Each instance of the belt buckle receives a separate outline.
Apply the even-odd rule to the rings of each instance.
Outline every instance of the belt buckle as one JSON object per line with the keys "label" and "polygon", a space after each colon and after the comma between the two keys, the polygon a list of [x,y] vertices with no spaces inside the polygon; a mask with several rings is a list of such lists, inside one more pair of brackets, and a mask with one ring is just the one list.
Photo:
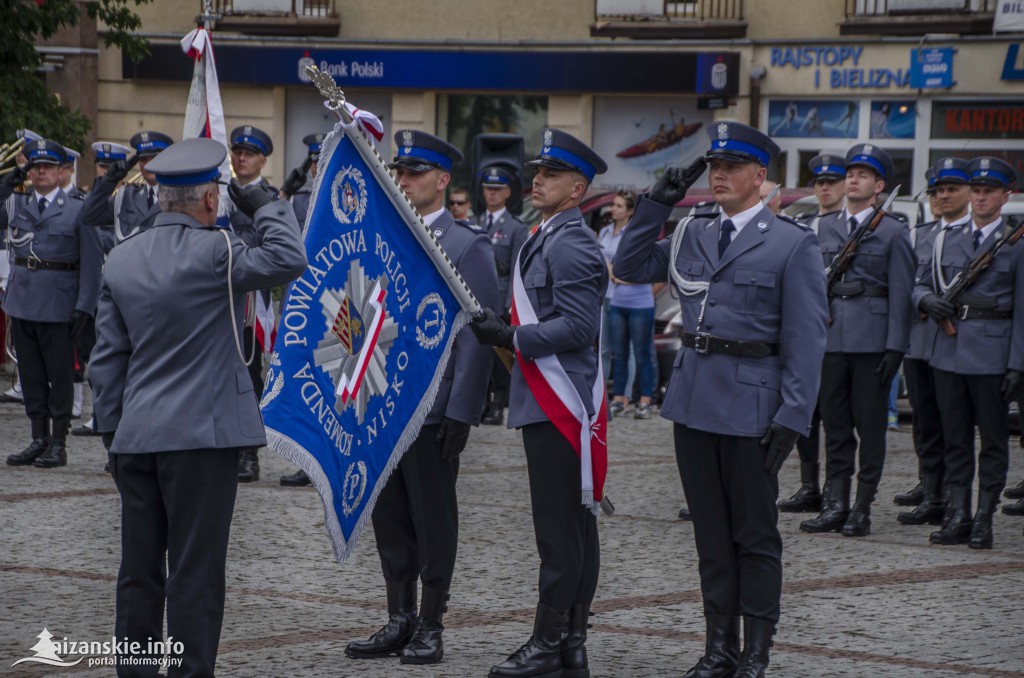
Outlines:
{"label": "belt buckle", "polygon": [[962,320],[966,320],[970,307],[969,305],[963,305],[960,309],[957,315],[958,319]]}
{"label": "belt buckle", "polygon": [[31,271],[34,271],[38,269],[39,264],[41,261],[38,257],[33,254],[27,258],[26,268]]}
{"label": "belt buckle", "polygon": [[711,335],[706,333],[696,333],[694,336],[694,349],[697,354],[702,355],[707,355],[709,352]]}

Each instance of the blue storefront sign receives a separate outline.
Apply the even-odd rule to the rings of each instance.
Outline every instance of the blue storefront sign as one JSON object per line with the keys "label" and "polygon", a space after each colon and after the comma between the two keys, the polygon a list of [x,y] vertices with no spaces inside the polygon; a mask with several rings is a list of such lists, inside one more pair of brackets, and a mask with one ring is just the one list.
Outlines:
{"label": "blue storefront sign", "polygon": [[[739,54],[728,52],[578,51],[521,51],[393,49],[316,49],[218,43],[216,49],[218,74],[221,84],[273,85],[306,85],[305,65],[314,65],[333,76],[340,87],[401,89],[534,92],[683,93],[716,96],[736,96],[739,90]],[[122,59],[122,74],[125,79],[188,81],[192,76],[192,62],[182,55],[178,42],[150,44],[150,54],[138,63]]]}
{"label": "blue storefront sign", "polygon": [[1001,77],[1002,80],[1024,80],[1024,49],[1022,49],[1022,43],[1013,43],[1008,46]]}
{"label": "blue storefront sign", "polygon": [[953,47],[944,47],[942,48],[916,49],[911,51],[911,68],[910,87],[916,89],[938,89],[951,88],[955,83],[953,79],[953,58],[956,51]]}

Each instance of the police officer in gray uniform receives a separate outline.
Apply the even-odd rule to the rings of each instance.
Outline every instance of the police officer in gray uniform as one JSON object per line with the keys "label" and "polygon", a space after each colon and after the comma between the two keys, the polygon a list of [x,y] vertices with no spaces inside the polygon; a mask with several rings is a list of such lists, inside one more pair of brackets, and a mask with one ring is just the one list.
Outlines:
{"label": "police officer in gray uniform", "polygon": [[[887,407],[889,388],[907,349],[913,312],[910,301],[915,271],[915,260],[906,225],[886,214],[878,226],[861,243],[849,269],[829,293],[831,320],[821,379],[820,408],[826,438],[827,478],[822,511],[817,517],[800,523],[800,529],[809,533],[839,531],[845,536],[858,537],[870,534],[870,511],[882,474],[886,450]],[[895,171],[890,155],[875,144],[857,144],[846,153],[846,209],[820,222],[818,236],[826,268],[832,263],[847,241],[866,227],[879,195]],[[851,511],[849,501],[852,479],[856,467],[859,437],[859,468],[856,500]]]}
{"label": "police officer in gray uniform", "polygon": [[327,135],[323,133],[314,133],[305,136],[302,141],[308,148],[307,158],[300,167],[293,168],[286,179],[281,188],[281,197],[290,201],[293,206],[300,227],[304,226],[308,212],[311,196],[312,182],[306,179],[315,179],[318,172],[318,161],[322,144]]}
{"label": "police officer in gray uniform", "polygon": [[[161,212],[151,229],[124,240],[108,257],[98,311],[98,339],[90,370],[97,424],[111,455],[114,476],[121,498],[122,559],[117,582],[115,637],[142,644],[163,638],[165,599],[167,635],[185,646],[181,675],[214,676],[225,594],[225,561],[237,486],[238,449],[265,444],[265,434],[251,382],[240,356],[239,330],[246,291],[285,284],[301,274],[307,262],[292,211],[283,203],[272,203],[261,189],[232,186],[235,207],[254,217],[261,245],[251,248],[231,233],[215,228],[219,202],[219,167],[228,152],[219,142],[199,137],[174,144],[150,165],[160,184]],[[138,667],[118,666],[118,676],[140,675]]]}
{"label": "police officer in gray uniform", "polygon": [[[1011,165],[997,158],[983,157],[971,160],[967,168],[971,190],[972,215],[969,225],[945,228],[936,235],[931,265],[925,269],[913,291],[917,307],[936,321],[949,321],[956,330],[952,336],[946,331],[937,331],[931,359],[945,442],[945,477],[947,505],[941,529],[931,534],[930,541],[936,544],[967,544],[974,549],[992,549],[992,517],[1006,483],[1009,455],[1008,404],[1017,397],[1024,382],[1024,250],[1005,246],[995,256],[990,265],[953,306],[942,296],[957,274],[975,258],[991,249],[1010,229],[1000,213],[1018,177]],[[972,522],[971,497],[976,465],[979,488],[977,509]],[[980,432],[981,446],[975,465],[975,425]]]}
{"label": "police officer in gray uniform", "polygon": [[[511,188],[520,184],[509,170],[501,167],[488,167],[481,174],[481,183],[486,210],[475,218],[475,223],[486,231],[491,240],[498,274],[498,290],[500,309],[496,309],[508,321],[512,301],[511,274],[520,249],[530,234],[529,228],[517,217],[509,212],[506,206],[512,195]],[[504,425],[504,408],[508,406],[510,375],[504,364],[496,360],[492,369],[487,411],[480,423],[488,425]]]}
{"label": "police officer in gray uniform", "polygon": [[27,172],[33,186],[33,195],[26,200],[8,200],[15,185],[25,180],[25,168],[15,168],[0,184],[0,229],[7,229],[12,267],[2,307],[8,318],[19,361],[18,365],[26,412],[31,421],[32,442],[26,449],[7,458],[7,464],[51,468],[67,464],[66,438],[72,414],[74,346],[88,318],[94,313],[99,286],[102,256],[98,232],[92,229],[78,227],[82,201],[70,198],[59,186],[59,167],[66,161],[63,146],[50,140],[40,139],[30,143],[24,152],[31,167]]}
{"label": "police officer in gray uniform", "polygon": [[[734,122],[719,122],[707,127],[712,147],[707,154],[711,192],[723,211],[717,217],[692,220],[677,227],[675,259],[670,241],[656,242],[663,221],[704,169],[703,160],[686,169],[670,168],[638,207],[619,247],[614,268],[615,277],[642,284],[669,277],[681,292],[684,334],[661,414],[674,422],[675,450],[694,527],[707,629],[706,652],[686,678],[754,678],[763,676],[779,615],[782,584],[781,538],[777,528],[778,471],[800,436],[807,433],[815,405],[826,338],[827,302],[819,248],[809,229],[771,213],[759,200],[759,187],[779,146],[758,130]],[[744,650],[740,653],[738,629],[743,618]]]}
{"label": "police officer in gray uniform", "polygon": [[[402,664],[433,664],[443,659],[442,624],[454,568],[458,542],[458,510],[456,488],[460,454],[467,444],[470,428],[479,424],[485,401],[488,377],[495,352],[479,343],[467,327],[458,334],[435,400],[419,433],[387,481],[374,507],[372,521],[386,587],[389,622],[365,641],[352,641],[344,651],[350,658],[377,658],[400,654]],[[453,164],[462,161],[462,153],[444,140],[425,132],[406,129],[395,133],[398,152],[391,166],[399,184],[483,307],[497,305],[497,276],[490,244],[482,229],[454,219],[442,204]],[[422,601],[417,615],[417,582],[422,581]]]}
{"label": "police officer in gray uniform", "polygon": [[134,159],[116,159],[104,175],[96,181],[85,201],[82,211],[82,222],[84,226],[107,228],[113,226],[116,243],[131,235],[151,228],[160,210],[158,199],[159,188],[155,175],[147,170],[147,164],[174,142],[170,136],[156,131],[142,131],[132,136],[129,143],[135,150],[139,170],[143,178],[143,183],[132,185],[126,184],[114,193],[118,186],[127,176],[134,164]]}
{"label": "police officer in gray uniform", "polygon": [[[911,327],[910,344],[903,366],[909,398],[913,413],[913,437],[918,460],[920,484],[906,494],[894,497],[897,504],[918,506],[914,510],[900,513],[897,518],[898,522],[909,525],[940,524],[944,511],[943,488],[945,446],[933,372],[929,364],[939,328],[925,315],[917,314]],[[915,250],[918,279],[926,274],[931,261],[936,234],[947,228],[962,228],[971,220],[968,211],[970,191],[968,185],[967,161],[959,158],[943,158],[928,169],[928,190],[938,197],[941,212],[939,220],[915,226],[911,235]]]}
{"label": "police officer in gray uniform", "polygon": [[595,175],[607,171],[607,164],[587,145],[562,130],[544,129],[540,155],[528,164],[538,167],[533,183],[533,203],[544,219],[524,245],[517,261],[525,292],[539,322],[510,327],[492,307],[471,326],[481,341],[519,353],[513,367],[507,427],[521,429],[529,473],[531,506],[540,561],[539,596],[532,638],[505,661],[491,668],[490,678],[522,678],[545,675],[582,676],[590,675],[585,645],[590,607],[596,591],[599,571],[599,542],[595,515],[583,503],[580,456],[545,413],[524,377],[520,363],[554,355],[571,380],[590,417],[595,415],[592,391],[598,378],[600,355],[595,342],[599,337],[602,302],[608,283],[608,270],[595,236],[583,219],[578,206]]}

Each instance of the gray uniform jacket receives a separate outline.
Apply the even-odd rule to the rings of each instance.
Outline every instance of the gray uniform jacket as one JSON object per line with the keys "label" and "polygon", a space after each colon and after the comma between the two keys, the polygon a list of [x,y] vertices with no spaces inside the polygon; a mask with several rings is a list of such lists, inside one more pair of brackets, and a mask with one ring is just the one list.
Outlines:
{"label": "gray uniform jacket", "polygon": [[[990,266],[967,291],[970,304],[978,307],[1012,311],[1012,319],[950,319],[958,332],[951,337],[941,330],[937,331],[930,363],[933,368],[965,375],[1001,375],[1008,369],[1024,371],[1024,249],[1018,246],[1006,246],[995,256]],[[980,252],[992,247],[1000,235],[1005,222],[1001,223],[981,244],[977,253],[973,247],[972,237],[973,221],[965,227],[946,228],[941,254],[941,267],[947,285]],[[915,307],[927,293],[941,293],[930,266],[926,267],[915,287],[913,296]],[[961,302],[969,301],[961,296]]]}
{"label": "gray uniform jacket", "polygon": [[[886,288],[887,296],[834,296],[830,305],[832,323],[829,327],[826,351],[848,353],[879,353],[889,350],[905,353],[909,346],[910,328],[914,311],[910,303],[916,267],[907,227],[897,219],[887,216],[882,219],[877,229],[863,240],[852,263],[843,278],[843,282]],[[843,210],[820,220],[818,235],[825,267],[831,264],[848,239],[847,211]]]}
{"label": "gray uniform jacket", "polygon": [[309,190],[302,190],[292,195],[290,200],[293,207],[298,224],[300,228],[304,227],[311,200],[311,194]]}
{"label": "gray uniform jacket", "polygon": [[[938,325],[926,316],[922,317],[921,313],[913,312],[911,318],[910,343],[905,358],[928,361],[931,357]],[[934,241],[940,221],[918,223],[914,228],[911,238],[914,248],[916,267],[916,273],[915,280],[919,280],[930,264]]]}
{"label": "gray uniform jacket", "polygon": [[[524,359],[555,355],[573,383],[591,417],[594,413],[592,392],[598,373],[599,354],[595,347],[600,328],[602,304],[608,282],[607,267],[594,233],[586,226],[578,207],[556,214],[543,229],[539,228],[526,242],[519,255],[519,264],[525,291],[537,314],[538,323],[518,326],[515,333],[515,344]],[[512,429],[549,420],[529,389],[516,361],[512,372],[507,426]]]}
{"label": "gray uniform jacket", "polygon": [[[445,417],[473,425],[478,424],[487,400],[487,390],[495,352],[490,346],[480,345],[468,325],[462,328],[456,338],[435,399],[424,424],[439,424]],[[491,246],[483,231],[478,228],[456,220],[446,210],[429,226],[483,308],[493,308],[497,301],[498,282]]]}
{"label": "gray uniform jacket", "polygon": [[[493,222],[486,232],[490,238],[493,249],[498,275],[498,298],[501,308],[496,307],[492,310],[508,312],[511,306],[512,297],[511,286],[513,268],[519,252],[525,242],[530,235],[529,229],[526,224],[506,210],[498,220]],[[482,227],[486,227],[487,221],[487,213],[476,216],[476,223]]]}
{"label": "gray uniform jacket", "polygon": [[115,223],[115,205],[119,199],[120,204],[117,213],[117,227],[122,237],[147,230],[153,227],[155,219],[161,212],[158,201],[154,200],[152,207],[148,206],[148,184],[138,185],[124,184],[118,194],[114,194],[117,184],[104,177],[99,177],[85,199],[81,217],[83,226],[102,228],[111,228]]}
{"label": "gray uniform jacket", "polygon": [[[259,231],[254,226],[253,220],[240,211],[234,210],[230,217],[230,222],[233,230],[245,244],[251,247],[256,247],[260,245]],[[279,193],[278,189],[272,186],[261,177],[257,184],[261,188],[276,202],[279,198]],[[297,230],[301,232],[302,222],[297,222],[298,226]]]}
{"label": "gray uniform jacket", "polygon": [[[40,216],[34,194],[26,199],[8,200],[0,210],[0,228],[7,227],[10,239],[10,257],[36,257],[42,260],[79,263],[78,271],[34,270],[12,263],[3,309],[7,315],[27,321],[69,323],[75,310],[93,315],[96,307],[102,264],[102,250],[98,230],[78,227],[83,202],[69,197],[60,189]],[[8,216],[7,211],[12,205],[15,213]]]}
{"label": "gray uniform jacket", "polygon": [[230,318],[227,286],[228,250],[221,230],[205,228],[191,217],[180,213],[160,214],[153,229],[125,240],[111,252],[105,271],[96,324],[98,337],[90,365],[90,380],[94,394],[94,411],[99,431],[116,433],[110,452],[124,454],[219,448],[256,447],[265,444],[265,434],[251,378],[236,349],[232,323],[241,331],[246,292],[287,283],[301,274],[307,262],[292,210],[283,202],[263,206],[256,213],[256,228],[261,234],[262,246],[251,248],[229,233],[233,260],[231,269],[236,317]]}
{"label": "gray uniform jacket", "polygon": [[[795,431],[808,432],[817,399],[826,340],[827,304],[825,279],[815,236],[810,230],[762,209],[734,238],[720,261],[717,250],[722,217],[693,219],[684,234],[675,265],[685,281],[709,282],[702,331],[727,340],[779,344],[778,355],[752,359],[723,353],[698,354],[695,349],[684,347],[678,353],[662,408],[662,416],[677,423],[709,433],[748,437],[763,435],[773,421]],[[644,198],[626,229],[616,255],[613,274],[626,281],[638,283],[660,282],[669,278],[670,239],[655,241],[672,208]],[[705,294],[679,295],[685,332],[695,333]]]}

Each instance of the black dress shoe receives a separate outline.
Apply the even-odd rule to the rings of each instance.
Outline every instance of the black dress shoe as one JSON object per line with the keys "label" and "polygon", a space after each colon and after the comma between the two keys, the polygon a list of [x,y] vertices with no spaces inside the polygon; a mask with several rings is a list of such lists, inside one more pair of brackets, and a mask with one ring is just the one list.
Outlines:
{"label": "black dress shoe", "polygon": [[448,591],[424,586],[419,615],[416,622],[416,627],[409,642],[401,651],[400,664],[422,665],[438,663],[442,660],[444,653],[442,635],[444,628],[442,623],[443,615],[447,610]]}
{"label": "black dress shoe", "polygon": [[869,512],[869,507],[861,507],[855,504],[842,528],[841,532],[844,536],[851,537],[869,536],[871,524]]}
{"label": "black dress shoe", "polygon": [[838,532],[842,530],[850,514],[849,505],[849,499],[851,479],[828,481],[823,494],[823,507],[821,513],[815,518],[803,521],[799,524],[799,529],[804,532],[813,533]]}
{"label": "black dress shoe", "polygon": [[303,470],[299,469],[295,473],[288,475],[281,476],[279,483],[283,486],[299,487],[311,485],[311,481],[308,475]]}
{"label": "black dress shoe", "polygon": [[495,406],[492,406],[482,418],[480,423],[483,425],[494,425],[498,426],[503,425],[505,421],[504,414],[504,408]]}
{"label": "black dress shoe", "polygon": [[386,582],[387,601],[389,617],[388,622],[365,641],[352,641],[346,647],[344,651],[347,657],[361,659],[380,658],[398,655],[409,642],[415,629],[417,616],[416,608],[417,600],[417,582]]}
{"label": "black dress shoe", "polygon": [[258,458],[256,449],[249,448],[241,451],[239,457],[238,482],[245,483],[258,481],[260,472]]}
{"label": "black dress shoe", "polygon": [[65,441],[54,438],[46,451],[35,459],[32,464],[35,468],[53,468],[65,466],[67,463],[67,455]]}
{"label": "black dress shoe", "polygon": [[941,529],[931,533],[929,540],[931,544],[946,545],[954,545],[965,544],[970,541],[972,521],[971,504],[971,487],[948,487],[946,497],[946,510]]}
{"label": "black dress shoe", "polygon": [[75,428],[71,431],[71,434],[77,436],[100,436],[101,434],[93,429],[91,426],[82,425]]}
{"label": "black dress shoe", "polygon": [[916,486],[907,493],[895,495],[894,501],[897,505],[904,506],[917,506],[924,500],[925,494],[925,489],[923,481],[919,481]]}
{"label": "black dress shoe", "polygon": [[1024,516],[1024,498],[1014,503],[1005,505],[1002,508],[1002,512],[1007,515],[1018,516]]}
{"label": "black dress shoe", "polygon": [[33,439],[29,446],[19,453],[9,455],[6,460],[6,465],[17,466],[21,466],[32,465],[34,461],[48,449],[51,441],[42,437],[37,439]]}
{"label": "black dress shoe", "polygon": [[1024,498],[1024,480],[1023,480],[1015,486],[1004,490],[1003,496],[1009,499],[1020,499]]}
{"label": "black dress shoe", "polygon": [[678,519],[685,521],[692,521],[692,517],[687,505],[680,508],[678,515]]}
{"label": "black dress shoe", "polygon": [[789,499],[778,501],[778,507],[780,512],[798,513],[805,512],[819,512],[821,509],[822,498],[819,488],[815,485],[810,485],[804,484]]}
{"label": "black dress shoe", "polygon": [[561,644],[562,636],[567,627],[569,610],[554,610],[541,603],[537,607],[533,634],[527,642],[517,650],[505,661],[491,667],[488,678],[558,678],[562,677]]}

